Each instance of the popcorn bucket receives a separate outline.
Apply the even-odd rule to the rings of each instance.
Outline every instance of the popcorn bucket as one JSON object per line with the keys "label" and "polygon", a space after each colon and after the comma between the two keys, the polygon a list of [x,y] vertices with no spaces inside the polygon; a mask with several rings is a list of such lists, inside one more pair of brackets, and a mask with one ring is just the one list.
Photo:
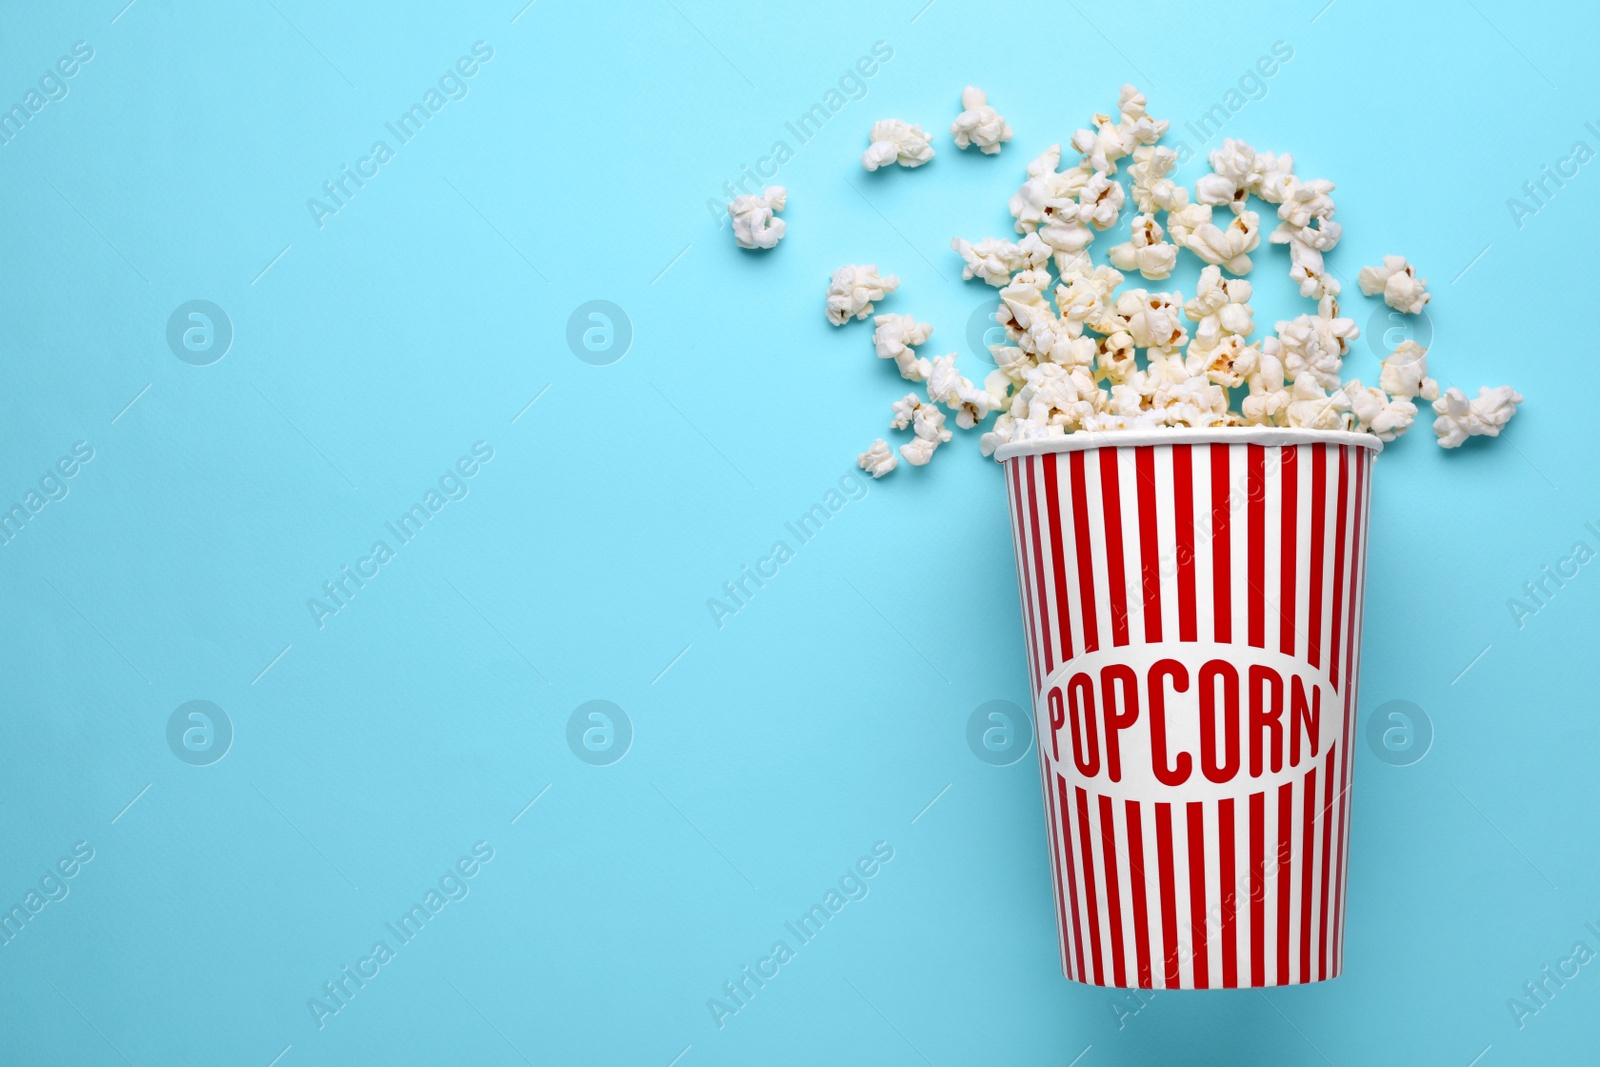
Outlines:
{"label": "popcorn bucket", "polygon": [[1034,699],[1063,972],[1070,979],[1099,986],[1201,989],[1301,984],[1341,973],[1344,888],[1371,463],[1382,443],[1366,434],[1247,427],[1071,434],[1005,445],[997,452],[1006,472]]}

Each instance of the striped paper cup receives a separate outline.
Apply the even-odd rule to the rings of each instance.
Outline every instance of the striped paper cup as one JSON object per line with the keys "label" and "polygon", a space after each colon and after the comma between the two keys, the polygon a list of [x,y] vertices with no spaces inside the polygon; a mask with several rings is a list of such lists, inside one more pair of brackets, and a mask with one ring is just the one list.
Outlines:
{"label": "striped paper cup", "polygon": [[1069,979],[1101,986],[1152,988],[1235,988],[1305,983],[1338,976],[1341,970],[1344,887],[1371,461],[1382,444],[1368,434],[1234,427],[1085,434],[1003,445],[1033,689],[1063,970]]}

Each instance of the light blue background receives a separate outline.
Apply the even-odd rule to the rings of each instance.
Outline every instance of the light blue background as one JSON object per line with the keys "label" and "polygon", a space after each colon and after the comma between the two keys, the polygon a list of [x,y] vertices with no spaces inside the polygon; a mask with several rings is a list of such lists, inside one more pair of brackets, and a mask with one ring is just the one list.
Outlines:
{"label": "light blue background", "polygon": [[[14,104],[79,40],[95,55],[0,153],[6,236],[0,261],[0,503],[10,506],[80,440],[95,456],[0,554],[5,725],[0,900],[9,909],[79,840],[96,855],[0,954],[0,1062],[23,1064],[633,1063],[742,1064],[1532,1063],[1595,1058],[1600,969],[1586,968],[1520,1029],[1506,1003],[1600,924],[1594,654],[1600,582],[1587,566],[1519,629],[1506,602],[1581,539],[1600,550],[1592,392],[1595,163],[1518,226],[1506,202],[1581,139],[1598,149],[1593,7],[1473,2],[1240,4],[1200,10],[908,0],[755,6],[714,0],[329,5],[296,0],[73,0],[0,14],[0,105]],[[949,239],[1009,233],[1005,202],[1028,160],[1138,82],[1177,139],[1279,40],[1294,54],[1223,129],[1336,181],[1348,310],[1364,325],[1376,307],[1350,284],[1359,265],[1403,252],[1432,283],[1433,370],[1448,385],[1515,384],[1528,401],[1504,438],[1443,454],[1422,429],[1384,454],[1375,483],[1361,709],[1412,700],[1433,722],[1432,750],[1403,768],[1358,747],[1345,976],[1328,984],[1263,992],[1163,993],[1120,1021],[1111,994],[1060,977],[1034,756],[994,768],[967,748],[967,718],[989,699],[1026,703],[1025,668],[1001,480],[969,435],[851,501],[720,629],[705,605],[846,474],[905,388],[859,324],[835,331],[821,315],[830,270],[870,261],[904,279],[886,309],[915,312],[975,378],[987,370],[963,338],[986,287],[962,282]],[[495,850],[469,888],[319,1030],[306,1005],[479,840]],[[336,615],[319,628],[306,604],[480,440],[494,459]],[[720,1030],[706,1004],[880,840],[895,858]],[[480,39],[494,58],[320,230],[305,206]],[[740,253],[705,205],[783,138],[790,235],[772,254]],[[938,132],[931,166],[866,175],[856,162],[871,121],[891,115]],[[167,718],[193,698],[225,708],[236,735],[220,763],[190,767],[167,748]],[[236,335],[220,363],[189,366],[165,342],[168,315],[193,298],[223,306]],[[982,85],[1017,132],[998,159],[955,151],[945,132],[966,83]],[[623,307],[635,336],[619,363],[590,366],[566,344],[568,315],[593,298]],[[594,698],[624,708],[635,736],[620,762],[592,767],[567,747],[568,716]],[[894,57],[804,146],[784,130],[879,40]],[[1283,249],[1262,249],[1260,328],[1291,308]],[[1348,366],[1371,381],[1377,362],[1363,340]]]}

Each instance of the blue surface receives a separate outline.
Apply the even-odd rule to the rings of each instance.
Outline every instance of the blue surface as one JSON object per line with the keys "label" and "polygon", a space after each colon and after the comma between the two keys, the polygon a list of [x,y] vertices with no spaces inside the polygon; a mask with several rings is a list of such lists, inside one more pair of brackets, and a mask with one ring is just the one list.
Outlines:
{"label": "blue surface", "polygon": [[[1600,1033],[1600,973],[1545,981],[1580,942],[1600,951],[1593,665],[1600,582],[1585,565],[1520,621],[1507,602],[1585,545],[1600,551],[1586,279],[1595,269],[1593,162],[1534,203],[1521,189],[1597,133],[1594,8],[1508,4],[1247,4],[1181,15],[1146,7],[823,2],[754,16],[734,2],[367,4],[75,0],[0,14],[0,104],[39,104],[0,150],[7,236],[0,260],[0,503],[38,507],[0,550],[6,729],[0,903],[29,915],[0,951],[0,1063],[97,1065],[434,1063],[1445,1064],[1582,1061]],[[1026,702],[1025,667],[1001,479],[968,434],[919,469],[867,486],[851,472],[904,387],[858,323],[836,331],[822,319],[824,282],[838,264],[871,261],[905,281],[886,309],[915,312],[975,378],[986,370],[964,335],[988,288],[961,281],[949,238],[1004,235],[1024,163],[1138,82],[1180,140],[1244,79],[1221,133],[1294,154],[1301,174],[1338,182],[1339,273],[1403,252],[1432,282],[1433,370],[1448,385],[1515,384],[1528,401],[1503,438],[1443,454],[1422,430],[1382,455],[1374,495],[1361,723],[1390,701],[1412,701],[1432,726],[1424,758],[1359,747],[1344,978],[1262,993],[1159,993],[1142,1007],[1060,977],[1034,756],[996,767],[969,748],[968,719],[987,701]],[[773,254],[741,254],[705,204],[785,141],[790,235]],[[939,131],[932,165],[868,175],[856,163],[870,122],[890,115]],[[1017,131],[999,158],[956,152],[945,133],[966,83],[980,84]],[[787,131],[878,43],[891,54],[805,143]],[[720,627],[706,604],[782,541],[793,553]],[[707,1007],[782,940],[793,953],[734,1015]],[[1282,248],[1260,254],[1261,326],[1293,308]],[[785,928],[834,888],[842,907],[808,943]],[[806,542],[785,529],[833,489],[838,511]],[[387,129],[433,88],[438,108],[405,140]],[[233,334],[220,360],[222,319],[172,315],[196,299],[219,306]],[[1278,41],[1293,51],[1268,80],[1245,77]],[[1364,325],[1380,306],[1347,285],[1346,305]],[[416,904],[429,917],[407,941],[390,929]],[[572,314],[594,299],[620,306],[608,322]],[[1377,364],[1363,341],[1348,366],[1371,381]]]}

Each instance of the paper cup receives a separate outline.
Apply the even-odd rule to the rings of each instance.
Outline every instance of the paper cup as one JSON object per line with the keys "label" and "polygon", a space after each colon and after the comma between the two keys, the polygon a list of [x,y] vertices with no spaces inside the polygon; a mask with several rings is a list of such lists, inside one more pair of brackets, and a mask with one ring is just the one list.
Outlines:
{"label": "paper cup", "polygon": [[1382,443],[1366,434],[1241,427],[1071,435],[1003,446],[1033,691],[1064,975],[1101,987],[1233,988],[1307,983],[1339,975],[1370,466]]}

